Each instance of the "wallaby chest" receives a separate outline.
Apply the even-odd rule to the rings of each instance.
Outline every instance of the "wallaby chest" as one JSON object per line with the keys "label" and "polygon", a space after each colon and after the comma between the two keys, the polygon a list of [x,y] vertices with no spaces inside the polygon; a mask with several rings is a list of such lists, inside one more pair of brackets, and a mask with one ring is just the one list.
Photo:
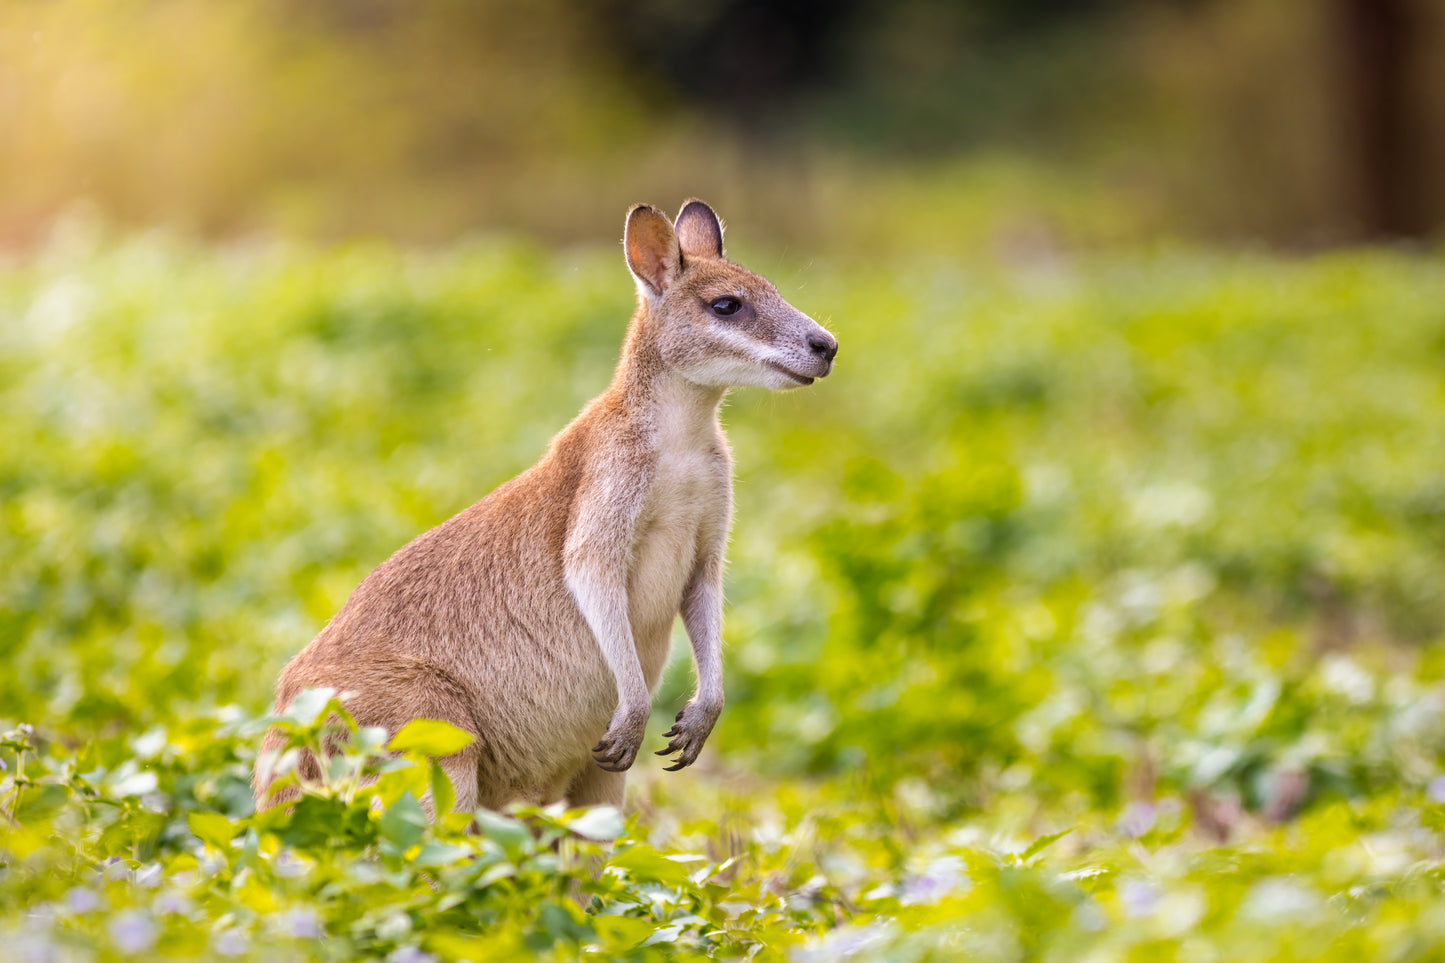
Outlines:
{"label": "wallaby chest", "polygon": [[730,493],[730,466],[724,442],[714,414],[662,410],[654,429],[654,457],[650,481],[636,529],[632,549],[633,564],[629,582],[630,607],[635,630],[641,632],[669,630],[681,603],[688,580],[699,561],[698,553],[704,533],[726,527]]}

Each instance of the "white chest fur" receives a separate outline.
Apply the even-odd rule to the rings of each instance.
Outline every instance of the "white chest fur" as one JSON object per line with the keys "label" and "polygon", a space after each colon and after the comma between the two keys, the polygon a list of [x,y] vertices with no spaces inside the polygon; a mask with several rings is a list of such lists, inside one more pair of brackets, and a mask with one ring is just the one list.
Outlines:
{"label": "white chest fur", "polygon": [[633,548],[629,595],[630,616],[640,646],[655,641],[665,645],[689,579],[697,562],[701,533],[727,524],[728,466],[722,451],[715,404],[703,406],[678,399],[663,399],[654,422],[656,460],[653,478],[638,522]]}

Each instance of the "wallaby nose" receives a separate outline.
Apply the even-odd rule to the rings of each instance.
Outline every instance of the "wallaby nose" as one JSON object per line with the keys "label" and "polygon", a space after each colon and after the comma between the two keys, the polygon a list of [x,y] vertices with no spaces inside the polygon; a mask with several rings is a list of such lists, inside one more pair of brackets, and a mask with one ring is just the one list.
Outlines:
{"label": "wallaby nose", "polygon": [[837,354],[838,346],[837,341],[828,334],[810,334],[807,339],[808,344],[813,353],[824,360],[831,362]]}

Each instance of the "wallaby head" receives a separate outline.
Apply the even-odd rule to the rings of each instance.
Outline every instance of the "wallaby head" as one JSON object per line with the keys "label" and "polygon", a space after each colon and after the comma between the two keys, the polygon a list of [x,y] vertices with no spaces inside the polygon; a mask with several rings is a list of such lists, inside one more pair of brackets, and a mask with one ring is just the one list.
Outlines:
{"label": "wallaby head", "polygon": [[628,214],[624,242],[627,263],[637,283],[640,305],[633,336],[652,341],[662,364],[694,384],[711,388],[758,386],[781,390],[807,385],[830,373],[838,347],[836,339],[822,326],[786,302],[771,283],[724,257],[722,224],[712,209],[699,199],[686,202],[674,223],[651,205],[636,205]]}

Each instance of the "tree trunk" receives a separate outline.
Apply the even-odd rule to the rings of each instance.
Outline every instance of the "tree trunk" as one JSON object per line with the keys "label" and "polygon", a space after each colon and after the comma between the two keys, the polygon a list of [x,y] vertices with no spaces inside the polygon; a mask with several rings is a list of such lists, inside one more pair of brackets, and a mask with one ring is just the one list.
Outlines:
{"label": "tree trunk", "polygon": [[1418,27],[1411,0],[1337,0],[1342,59],[1345,150],[1352,159],[1359,231],[1364,239],[1420,237],[1430,229],[1422,160],[1421,117],[1412,82],[1412,57],[1414,32]]}

